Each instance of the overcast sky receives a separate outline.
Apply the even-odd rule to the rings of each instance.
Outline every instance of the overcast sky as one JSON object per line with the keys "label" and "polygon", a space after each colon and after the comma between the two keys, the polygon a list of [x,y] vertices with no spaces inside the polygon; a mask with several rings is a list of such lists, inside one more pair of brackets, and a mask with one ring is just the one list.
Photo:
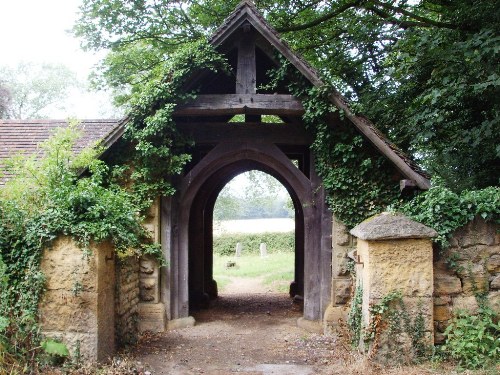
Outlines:
{"label": "overcast sky", "polygon": [[[99,56],[90,52],[83,52],[80,48],[78,40],[71,35],[69,31],[77,18],[78,7],[82,0],[0,0],[0,65],[9,65],[14,66],[21,61],[43,63],[61,63],[67,66],[76,73],[81,81],[85,82],[92,68],[99,60]],[[63,118],[73,116],[84,118],[111,117],[111,112],[108,105],[109,99],[107,95],[93,93],[84,95],[74,91],[68,99],[67,111],[54,111],[51,117]]]}

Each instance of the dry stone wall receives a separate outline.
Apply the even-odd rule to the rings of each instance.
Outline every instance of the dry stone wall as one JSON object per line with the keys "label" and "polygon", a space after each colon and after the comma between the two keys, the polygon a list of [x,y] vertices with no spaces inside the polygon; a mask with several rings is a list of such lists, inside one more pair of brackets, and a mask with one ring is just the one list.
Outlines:
{"label": "dry stone wall", "polygon": [[[144,256],[140,258],[139,279],[139,287],[138,324],[139,332],[149,331],[158,332],[164,331],[167,324],[165,306],[160,300],[160,277],[159,266],[156,260],[149,256]],[[150,232],[155,242],[160,243],[160,199],[156,199],[153,203],[147,215],[144,225]]]}
{"label": "dry stone wall", "polygon": [[445,338],[443,334],[454,313],[460,310],[466,310],[472,313],[478,310],[478,303],[475,295],[479,292],[485,294],[490,306],[500,312],[500,241],[499,226],[492,222],[487,222],[478,217],[465,226],[455,231],[450,242],[450,248],[434,262],[434,311],[435,343],[443,343]]}
{"label": "dry stone wall", "polygon": [[347,313],[347,304],[351,298],[353,287],[353,283],[349,267],[350,260],[348,254],[356,248],[356,238],[350,235],[346,226],[333,217],[332,228],[332,274],[331,303],[326,310],[323,321],[323,329],[326,334],[335,334],[339,320],[345,320]]}
{"label": "dry stone wall", "polygon": [[118,346],[122,346],[135,343],[138,336],[138,315],[139,293],[139,261],[136,257],[131,257],[126,259],[118,259],[116,266],[116,307],[115,311],[116,333],[116,342]]}

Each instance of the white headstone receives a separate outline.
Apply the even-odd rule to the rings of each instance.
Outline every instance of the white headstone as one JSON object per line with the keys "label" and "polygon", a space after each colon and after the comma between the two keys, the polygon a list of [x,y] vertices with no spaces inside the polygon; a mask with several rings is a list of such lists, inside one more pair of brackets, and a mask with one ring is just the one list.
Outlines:
{"label": "white headstone", "polygon": [[265,243],[261,243],[260,246],[260,257],[263,258],[267,257],[267,245]]}
{"label": "white headstone", "polygon": [[236,245],[236,252],[235,256],[238,257],[242,256],[241,255],[242,249],[242,244],[238,242]]}

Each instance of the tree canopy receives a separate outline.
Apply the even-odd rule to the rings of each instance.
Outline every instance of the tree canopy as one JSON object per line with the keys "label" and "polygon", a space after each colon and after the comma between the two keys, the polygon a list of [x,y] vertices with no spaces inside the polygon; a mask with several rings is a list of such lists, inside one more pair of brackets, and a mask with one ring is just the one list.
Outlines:
{"label": "tree canopy", "polygon": [[42,118],[46,116],[45,112],[50,106],[57,105],[65,99],[69,89],[78,85],[75,73],[62,64],[39,64],[24,62],[14,67],[5,66],[0,68],[0,118],[24,119],[35,118]]}
{"label": "tree canopy", "polygon": [[[498,0],[339,0],[335,1],[299,0],[256,0],[257,7],[290,45],[307,59],[320,73],[349,99],[353,108],[364,113],[401,148],[409,153],[434,175],[442,178],[447,186],[459,190],[497,185],[500,172],[500,149],[498,145],[500,101],[499,41],[500,13]],[[236,6],[237,1],[201,0],[182,1],[158,0],[83,0],[81,17],[75,28],[75,34],[81,38],[86,49],[110,49],[95,79],[95,83],[103,87],[112,87],[121,91],[118,102],[126,103],[131,92],[152,79],[159,73],[157,67],[181,46],[210,34]]]}

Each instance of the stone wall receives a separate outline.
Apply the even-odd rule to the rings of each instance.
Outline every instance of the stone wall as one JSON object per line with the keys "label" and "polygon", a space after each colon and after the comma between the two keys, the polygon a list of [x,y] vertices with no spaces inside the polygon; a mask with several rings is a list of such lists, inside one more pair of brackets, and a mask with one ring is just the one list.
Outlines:
{"label": "stone wall", "polygon": [[122,346],[135,343],[138,337],[138,315],[139,293],[139,260],[133,256],[125,259],[117,259],[116,266],[116,302],[115,315],[116,337],[116,342],[118,346]]}
{"label": "stone wall", "polygon": [[475,296],[476,292],[486,293],[490,305],[500,312],[500,241],[499,226],[491,222],[485,222],[482,218],[477,218],[455,232],[450,240],[450,247],[445,254],[436,257],[434,264],[434,309],[435,343],[442,343],[445,338],[443,334],[454,312],[458,310],[467,310],[473,313],[479,308]]}
{"label": "stone wall", "polygon": [[[138,308],[139,322],[138,326],[139,332],[149,331],[158,332],[164,331],[166,326],[166,315],[165,306],[160,300],[160,275],[158,263],[153,257],[145,256],[140,258],[139,283],[139,296],[140,302]],[[153,239],[156,243],[160,243],[160,199],[156,199],[153,203],[145,219],[144,226],[151,232]]]}
{"label": "stone wall", "polygon": [[114,354],[115,346],[115,324],[114,320],[115,296],[115,263],[113,247],[108,243],[90,246],[91,253],[87,254],[75,244],[71,238],[61,237],[55,241],[52,248],[44,250],[41,263],[41,269],[46,278],[46,291],[39,305],[40,324],[43,335],[60,341],[66,344],[72,356],[79,356],[89,362],[104,361]]}
{"label": "stone wall", "polygon": [[347,304],[351,298],[352,290],[352,278],[348,266],[349,262],[353,262],[349,258],[348,254],[356,248],[356,238],[350,235],[346,226],[334,218],[332,225],[332,286],[331,303],[326,310],[323,321],[323,329],[326,334],[334,334],[340,318],[345,320],[347,312]]}

